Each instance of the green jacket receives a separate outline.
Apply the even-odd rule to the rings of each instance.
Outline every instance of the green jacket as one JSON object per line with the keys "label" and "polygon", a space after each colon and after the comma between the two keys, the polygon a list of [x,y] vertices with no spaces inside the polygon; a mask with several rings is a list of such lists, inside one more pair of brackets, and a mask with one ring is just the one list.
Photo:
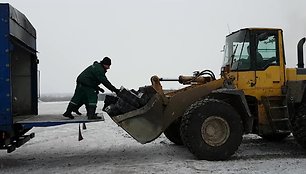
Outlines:
{"label": "green jacket", "polygon": [[116,90],[116,89],[108,80],[105,75],[106,71],[103,66],[97,62],[94,62],[93,65],[91,65],[84,70],[77,78],[77,83],[81,84],[82,85],[90,87],[94,89],[98,89],[98,86],[102,83],[105,87],[111,91],[115,92]]}

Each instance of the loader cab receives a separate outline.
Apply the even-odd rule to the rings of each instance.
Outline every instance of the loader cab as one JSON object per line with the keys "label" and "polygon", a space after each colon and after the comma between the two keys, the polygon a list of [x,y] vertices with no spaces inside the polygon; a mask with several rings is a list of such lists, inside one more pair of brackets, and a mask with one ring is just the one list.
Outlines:
{"label": "loader cab", "polygon": [[224,49],[224,60],[223,67],[229,67],[229,75],[234,78],[234,84],[238,89],[243,89],[246,95],[256,96],[259,100],[261,96],[274,95],[280,95],[281,88],[284,84],[285,70],[284,71],[285,65],[283,50],[282,32],[281,29],[270,29],[248,28],[234,32],[227,36]]}
{"label": "loader cab", "polygon": [[277,32],[265,31],[259,31],[241,30],[228,36],[226,40],[224,60],[224,63],[231,65],[230,68],[231,71],[248,71],[253,70],[262,71],[266,69],[272,65],[279,65],[279,56],[277,55],[278,51],[277,46]]}
{"label": "loader cab", "polygon": [[246,29],[242,29],[227,36],[226,39],[224,54],[224,62],[223,67],[228,67],[223,69],[227,69],[227,73],[223,73],[227,76],[233,79],[233,85],[244,92],[250,111],[254,117],[253,132],[263,137],[278,135],[286,137],[288,132],[284,134],[277,134],[278,129],[288,131],[288,126],[287,122],[278,122],[277,124],[272,121],[276,118],[280,120],[287,118],[285,109],[272,110],[272,108],[286,108],[284,104],[285,98],[285,62],[283,44],[282,29],[254,28],[248,28]]}

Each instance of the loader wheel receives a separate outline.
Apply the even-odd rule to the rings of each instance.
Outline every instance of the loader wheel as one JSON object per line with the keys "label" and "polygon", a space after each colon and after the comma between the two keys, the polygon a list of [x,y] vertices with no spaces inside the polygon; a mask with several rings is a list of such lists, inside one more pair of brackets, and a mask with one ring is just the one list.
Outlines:
{"label": "loader wheel", "polygon": [[240,116],[233,107],[226,103],[222,101],[214,99],[204,99],[196,102],[189,107],[183,116],[181,125],[180,129],[183,142],[187,147],[198,159],[213,160],[224,160],[228,158],[235,153],[242,141],[243,129],[242,122]]}
{"label": "loader wheel", "polygon": [[297,142],[304,148],[306,149],[306,103],[302,103],[297,109],[296,114],[291,118],[290,119],[291,124],[292,128],[292,133]]}
{"label": "loader wheel", "polygon": [[170,125],[164,132],[164,135],[172,142],[177,145],[183,145],[183,142],[181,138],[180,129],[181,121],[181,117],[180,117],[177,119],[172,123]]}

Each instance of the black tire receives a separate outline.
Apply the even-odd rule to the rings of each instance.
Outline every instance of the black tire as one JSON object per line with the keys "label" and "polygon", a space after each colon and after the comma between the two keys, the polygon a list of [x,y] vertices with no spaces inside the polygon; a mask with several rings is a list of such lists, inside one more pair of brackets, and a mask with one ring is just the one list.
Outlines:
{"label": "black tire", "polygon": [[139,103],[139,99],[136,95],[136,94],[124,88],[119,90],[121,91],[117,94],[120,99],[132,106],[136,108],[139,108],[140,107]]}
{"label": "black tire", "polygon": [[119,98],[115,96],[111,95],[106,95],[104,101],[104,105],[102,109],[102,111],[105,111],[105,108],[112,104],[116,104],[116,102],[117,102]]}
{"label": "black tire", "polygon": [[117,107],[115,108],[118,108],[121,113],[125,113],[129,112],[133,110],[136,110],[137,108],[127,102],[126,102],[121,98],[119,98],[115,106]]}
{"label": "black tire", "polygon": [[290,120],[292,128],[292,133],[297,142],[304,148],[306,149],[306,103],[302,103],[297,109],[295,114],[292,118],[291,116]]}
{"label": "black tire", "polygon": [[189,150],[199,159],[211,160],[213,161],[220,160],[224,160],[228,159],[232,155],[233,155],[240,145],[242,140],[243,130],[242,120],[241,120],[240,116],[234,108],[227,103],[219,100],[213,99],[204,99],[196,102],[189,107],[182,118],[182,122],[180,128],[182,140]]}
{"label": "black tire", "polygon": [[180,116],[178,119],[177,119],[172,123],[170,125],[164,132],[164,135],[172,142],[177,145],[183,145],[183,143],[180,132],[181,118]]}
{"label": "black tire", "polygon": [[287,138],[290,134],[291,133],[277,133],[273,134],[261,135],[259,136],[268,141],[278,142],[283,140]]}

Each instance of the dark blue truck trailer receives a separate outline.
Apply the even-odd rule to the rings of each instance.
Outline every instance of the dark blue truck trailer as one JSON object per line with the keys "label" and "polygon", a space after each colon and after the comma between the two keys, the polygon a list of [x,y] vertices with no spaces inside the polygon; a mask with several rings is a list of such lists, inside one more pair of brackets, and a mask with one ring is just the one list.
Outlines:
{"label": "dark blue truck trailer", "polygon": [[80,123],[93,122],[85,117],[79,116],[72,120],[67,119],[60,114],[38,115],[38,93],[39,89],[38,84],[38,62],[36,44],[36,31],[25,15],[7,3],[0,3],[0,149],[6,149],[8,153],[13,151],[34,137],[34,133],[26,134],[32,127],[43,127],[59,125],[69,123]]}

